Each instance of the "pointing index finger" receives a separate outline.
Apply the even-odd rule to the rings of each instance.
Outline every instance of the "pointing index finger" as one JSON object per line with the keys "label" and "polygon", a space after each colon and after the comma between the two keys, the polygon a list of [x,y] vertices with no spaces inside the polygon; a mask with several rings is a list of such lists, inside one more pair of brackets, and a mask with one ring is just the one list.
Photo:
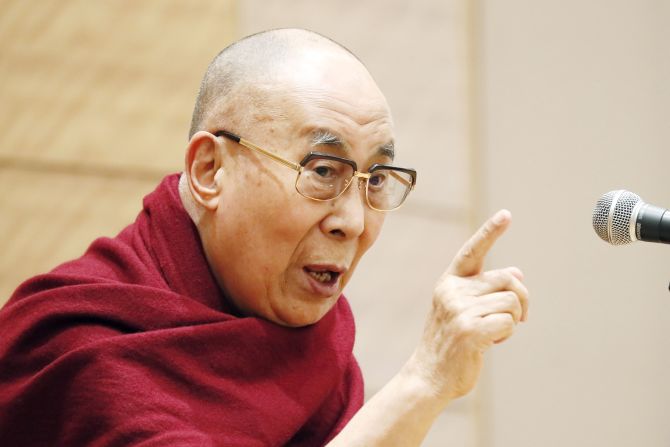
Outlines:
{"label": "pointing index finger", "polygon": [[466,243],[461,248],[453,260],[448,269],[451,274],[464,277],[475,275],[481,272],[486,255],[495,242],[504,232],[508,226],[511,220],[511,213],[504,209],[499,211],[486,221]]}

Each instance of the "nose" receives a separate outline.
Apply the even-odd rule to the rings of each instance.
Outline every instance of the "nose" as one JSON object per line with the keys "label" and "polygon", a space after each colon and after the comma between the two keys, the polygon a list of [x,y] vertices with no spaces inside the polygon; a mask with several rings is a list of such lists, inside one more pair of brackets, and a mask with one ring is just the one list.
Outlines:
{"label": "nose", "polygon": [[323,232],[339,238],[348,239],[353,239],[359,237],[365,229],[365,219],[368,208],[365,201],[365,186],[363,180],[356,178],[352,180],[358,184],[351,185],[340,197],[329,202],[331,208],[329,213],[321,223]]}

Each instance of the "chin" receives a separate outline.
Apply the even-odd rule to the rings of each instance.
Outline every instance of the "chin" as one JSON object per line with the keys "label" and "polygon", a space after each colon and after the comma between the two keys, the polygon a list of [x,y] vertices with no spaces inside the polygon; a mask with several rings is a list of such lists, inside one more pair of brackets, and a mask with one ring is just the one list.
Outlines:
{"label": "chin", "polygon": [[321,320],[332,308],[337,301],[337,297],[331,301],[320,306],[309,306],[309,308],[293,309],[288,309],[277,312],[274,318],[268,318],[272,321],[280,325],[288,327],[302,327],[314,324]]}

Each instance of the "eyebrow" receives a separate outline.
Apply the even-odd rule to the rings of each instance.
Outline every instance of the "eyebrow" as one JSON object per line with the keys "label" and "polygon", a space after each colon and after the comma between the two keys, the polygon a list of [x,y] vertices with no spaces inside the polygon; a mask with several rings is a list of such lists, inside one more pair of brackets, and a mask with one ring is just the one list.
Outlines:
{"label": "eyebrow", "polygon": [[[336,134],[326,129],[320,128],[312,131],[311,146],[322,146],[322,145],[334,147],[347,153],[350,152],[348,145]],[[389,142],[379,147],[377,151],[377,155],[387,157],[393,160],[395,155],[395,146],[393,141],[389,141]]]}
{"label": "eyebrow", "polygon": [[326,145],[339,147],[345,150],[346,146],[339,136],[325,129],[317,129],[312,132],[312,138],[311,142],[312,146]]}
{"label": "eyebrow", "polygon": [[378,154],[389,158],[394,161],[395,152],[395,148],[394,141],[391,141],[381,146],[378,150]]}

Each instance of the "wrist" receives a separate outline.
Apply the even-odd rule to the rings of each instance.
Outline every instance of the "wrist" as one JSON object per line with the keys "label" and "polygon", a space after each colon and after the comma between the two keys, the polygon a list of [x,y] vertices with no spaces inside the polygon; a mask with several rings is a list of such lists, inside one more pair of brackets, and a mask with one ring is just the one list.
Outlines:
{"label": "wrist", "polygon": [[438,414],[453,400],[446,391],[447,387],[444,383],[444,378],[438,377],[433,368],[420,361],[420,356],[415,352],[403,366],[396,377],[404,384],[403,387],[408,390],[415,399],[428,409],[433,411]]}

